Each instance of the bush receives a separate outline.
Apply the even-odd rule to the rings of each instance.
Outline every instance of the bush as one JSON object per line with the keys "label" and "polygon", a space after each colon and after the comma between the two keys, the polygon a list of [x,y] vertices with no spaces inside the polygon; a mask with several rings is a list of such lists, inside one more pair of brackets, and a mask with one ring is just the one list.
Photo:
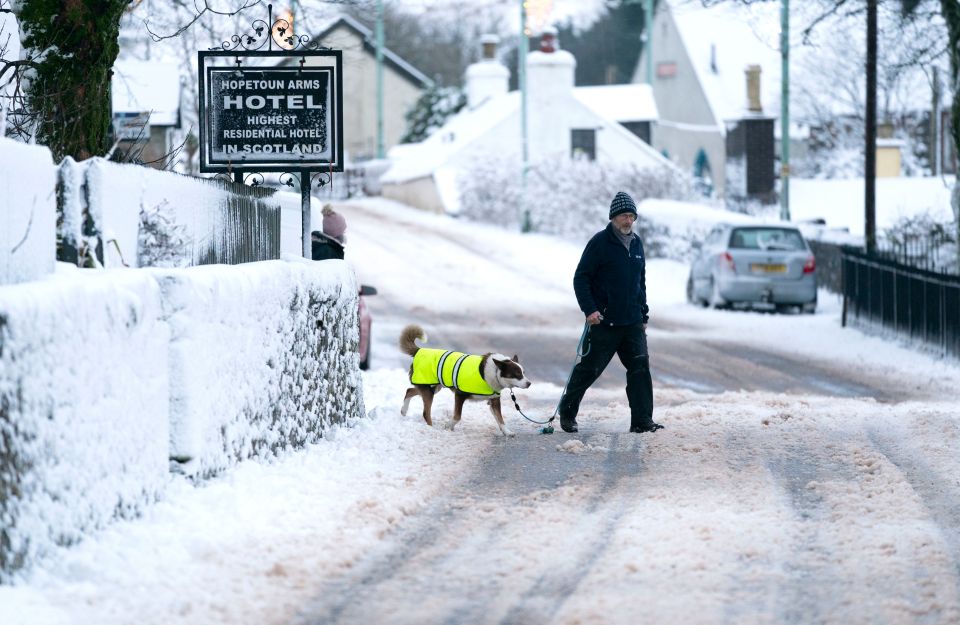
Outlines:
{"label": "bush", "polygon": [[[672,168],[640,168],[631,164],[600,164],[594,161],[557,158],[544,160],[530,167],[527,176],[526,193],[522,191],[521,166],[516,159],[496,159],[487,157],[477,159],[457,178],[460,197],[460,216],[470,220],[497,223],[505,227],[558,235],[565,238],[583,239],[592,235],[607,222],[610,201],[618,191],[627,191],[637,203],[650,198],[688,200],[693,198],[692,181]],[[647,247],[648,255],[654,256],[665,231],[641,216],[636,226]]]}

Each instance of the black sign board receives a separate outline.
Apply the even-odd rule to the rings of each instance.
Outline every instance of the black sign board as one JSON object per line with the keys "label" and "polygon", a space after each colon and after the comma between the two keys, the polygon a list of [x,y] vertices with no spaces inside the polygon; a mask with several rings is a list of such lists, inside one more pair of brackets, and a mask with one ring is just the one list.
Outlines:
{"label": "black sign board", "polygon": [[[202,81],[200,85],[201,105],[201,172],[318,170],[343,171],[341,52],[332,50],[297,52],[199,52]],[[271,60],[293,64],[266,66],[261,63]]]}

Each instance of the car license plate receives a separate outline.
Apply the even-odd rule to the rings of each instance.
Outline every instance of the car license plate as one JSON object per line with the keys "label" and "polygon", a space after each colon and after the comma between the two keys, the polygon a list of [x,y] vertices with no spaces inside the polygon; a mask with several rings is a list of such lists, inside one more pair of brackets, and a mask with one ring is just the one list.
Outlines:
{"label": "car license plate", "polygon": [[784,264],[751,263],[750,268],[753,273],[786,273],[786,265]]}

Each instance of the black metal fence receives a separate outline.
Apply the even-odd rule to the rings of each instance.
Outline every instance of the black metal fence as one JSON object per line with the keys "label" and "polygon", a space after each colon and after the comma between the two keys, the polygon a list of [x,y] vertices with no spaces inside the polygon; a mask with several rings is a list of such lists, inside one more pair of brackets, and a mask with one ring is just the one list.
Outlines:
{"label": "black metal fence", "polygon": [[[909,264],[910,257],[898,258],[886,251],[869,254],[858,248],[844,247],[842,252],[843,324],[850,322],[880,326],[894,332],[897,336],[923,343],[942,355],[960,358],[960,276]],[[919,265],[930,263],[918,254],[914,257]]]}
{"label": "black metal fence", "polygon": [[262,187],[253,187],[220,179],[199,179],[204,184],[209,184],[227,191],[220,206],[214,209],[220,213],[216,228],[210,232],[200,233],[194,253],[194,264],[235,264],[280,258],[280,208],[272,198],[276,190]]}

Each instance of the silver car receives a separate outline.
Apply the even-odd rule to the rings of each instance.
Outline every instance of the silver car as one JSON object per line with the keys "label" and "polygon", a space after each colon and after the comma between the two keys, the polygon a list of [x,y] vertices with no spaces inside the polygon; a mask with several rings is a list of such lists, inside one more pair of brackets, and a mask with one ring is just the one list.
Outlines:
{"label": "silver car", "polygon": [[814,256],[799,230],[789,225],[755,225],[719,224],[711,230],[693,261],[687,285],[687,297],[690,302],[721,308],[735,306],[782,310],[798,308],[807,313],[815,312],[817,301],[816,265]]}

